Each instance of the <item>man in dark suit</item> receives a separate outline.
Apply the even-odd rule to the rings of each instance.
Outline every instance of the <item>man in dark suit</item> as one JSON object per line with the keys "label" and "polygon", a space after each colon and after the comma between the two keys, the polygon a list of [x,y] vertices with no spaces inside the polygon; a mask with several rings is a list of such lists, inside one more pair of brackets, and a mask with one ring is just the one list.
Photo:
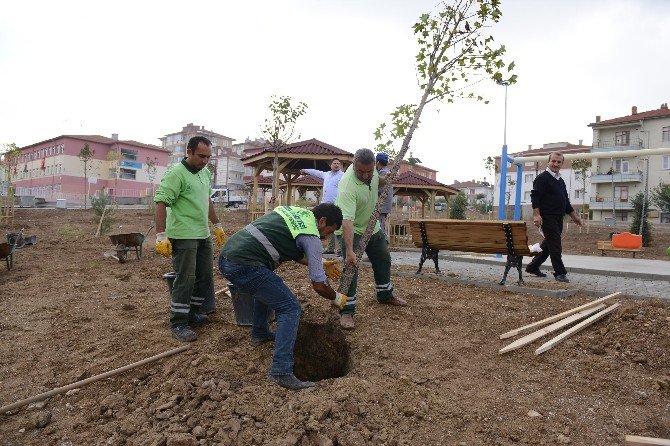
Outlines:
{"label": "man in dark suit", "polygon": [[563,218],[567,213],[576,225],[582,226],[582,221],[571,205],[565,183],[561,176],[560,171],[564,161],[564,156],[559,152],[551,152],[547,169],[535,178],[531,195],[531,199],[533,211],[533,224],[539,227],[544,236],[544,240],[541,244],[542,253],[534,258],[526,268],[527,273],[540,277],[547,276],[540,271],[540,267],[546,259],[550,257],[554,272],[555,279],[560,282],[569,282],[566,270],[562,260],[561,234],[563,227]]}

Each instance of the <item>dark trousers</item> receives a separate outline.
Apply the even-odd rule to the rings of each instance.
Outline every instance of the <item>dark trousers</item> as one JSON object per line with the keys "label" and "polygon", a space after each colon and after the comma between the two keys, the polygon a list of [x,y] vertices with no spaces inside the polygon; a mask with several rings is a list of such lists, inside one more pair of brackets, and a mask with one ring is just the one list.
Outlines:
{"label": "dark trousers", "polygon": [[[379,231],[372,235],[366,247],[365,251],[372,266],[374,278],[376,285],[376,296],[378,302],[384,302],[393,298],[393,285],[391,281],[391,257],[388,248],[388,244],[382,231]],[[347,293],[348,299],[345,307],[341,310],[340,314],[355,313],[357,300],[356,295],[358,276],[358,269],[357,267],[353,280]],[[343,267],[346,260],[346,247],[342,236],[337,236],[340,241],[343,257]],[[353,246],[356,250],[361,238],[360,235],[354,234]]]}
{"label": "dark trousers", "polygon": [[205,239],[170,239],[173,248],[172,261],[176,277],[174,281],[171,296],[171,308],[170,327],[189,324],[189,313],[199,311],[211,289],[213,281],[213,271],[212,244],[210,238]]}
{"label": "dark trousers", "polygon": [[527,266],[527,270],[539,270],[540,267],[547,258],[550,258],[554,271],[554,275],[563,275],[567,273],[562,260],[561,236],[563,227],[563,215],[542,215],[542,230],[544,234],[544,240],[541,244],[542,253],[534,258]]}

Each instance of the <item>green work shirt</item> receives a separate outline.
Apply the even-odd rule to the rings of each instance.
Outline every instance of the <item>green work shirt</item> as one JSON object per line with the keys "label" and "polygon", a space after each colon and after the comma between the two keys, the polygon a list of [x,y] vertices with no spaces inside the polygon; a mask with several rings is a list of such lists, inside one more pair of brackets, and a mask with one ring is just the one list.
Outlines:
{"label": "green work shirt", "polygon": [[159,187],[155,194],[154,201],[164,203],[167,207],[166,233],[169,238],[180,239],[202,239],[210,237],[210,233],[208,221],[212,174],[206,167],[198,171],[186,165],[185,161],[171,167],[162,179]]}
{"label": "green work shirt", "polygon": [[[354,230],[355,234],[363,235],[377,203],[378,195],[379,175],[375,169],[373,176],[369,184],[361,181],[355,176],[355,171],[353,163],[345,172],[339,184],[337,197],[334,203],[342,209],[343,219],[353,221]],[[380,225],[377,220],[373,231],[373,235],[380,230]],[[339,235],[343,233],[341,229],[335,232]]]}

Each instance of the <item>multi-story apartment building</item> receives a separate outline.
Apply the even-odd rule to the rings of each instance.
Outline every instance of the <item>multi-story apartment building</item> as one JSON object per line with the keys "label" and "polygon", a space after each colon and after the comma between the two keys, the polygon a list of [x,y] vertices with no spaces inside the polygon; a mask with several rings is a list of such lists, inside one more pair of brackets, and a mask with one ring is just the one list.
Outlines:
{"label": "multi-story apartment building", "polygon": [[[135,203],[139,198],[150,196],[167,169],[168,152],[161,147],[128,140],[119,140],[116,133],[110,138],[98,135],[63,135],[23,147],[18,160],[17,173],[15,177],[16,195],[29,195],[44,199],[49,202],[62,198],[73,204],[83,201],[84,194],[96,196],[104,187],[108,194]],[[86,173],[79,155],[86,143],[93,154],[86,164]]]}
{"label": "multi-story apartment building", "polygon": [[[604,153],[618,151],[630,151],[630,156],[623,158],[602,158],[593,160],[591,183],[592,187],[590,208],[593,212],[593,220],[601,220],[611,218],[620,221],[630,221],[633,208],[631,201],[637,193],[646,191],[658,185],[660,181],[670,184],[670,155],[637,156],[635,152],[645,148],[670,148],[670,111],[666,102],[658,109],[640,112],[633,105],[630,115],[604,120],[597,116],[595,122],[588,125],[593,129],[593,152]],[[650,220],[670,224],[670,213],[660,211],[650,202]]]}
{"label": "multi-story apartment building", "polygon": [[484,197],[480,200],[490,205],[493,201],[493,187],[487,182],[478,182],[474,180],[470,181],[461,182],[457,181],[448,186],[459,190],[465,194],[470,205],[474,205],[479,201],[476,197]]}
{"label": "multi-story apartment building", "polygon": [[243,180],[237,180],[238,172],[244,175],[244,171],[241,167],[241,162],[238,163],[235,159],[239,160],[240,156],[236,155],[234,151],[232,151],[234,139],[206,129],[202,126],[196,125],[189,123],[178,132],[168,134],[161,138],[162,147],[170,152],[169,166],[180,162],[186,154],[186,146],[190,138],[197,136],[203,136],[209,139],[212,143],[212,157],[210,162],[214,167],[214,185],[219,186],[243,187]]}
{"label": "multi-story apartment building", "polygon": [[[532,208],[530,195],[535,177],[547,168],[549,154],[556,151],[564,154],[589,153],[592,146],[583,145],[581,139],[577,145],[566,142],[548,143],[537,149],[529,149],[521,152],[510,154],[511,157],[546,155],[547,159],[541,162],[525,162],[522,167],[522,183],[517,185],[517,166],[508,167],[506,182],[505,201],[509,214],[512,215],[510,209],[514,208],[516,201],[516,188],[521,188],[521,203],[522,219],[530,219],[532,215]],[[566,184],[572,205],[576,208],[589,203],[590,179],[590,172],[583,176],[574,170],[572,161],[566,160],[560,173]],[[500,192],[500,174],[496,173],[493,194],[494,212],[498,212]],[[500,172],[500,156],[495,157],[496,172]]]}

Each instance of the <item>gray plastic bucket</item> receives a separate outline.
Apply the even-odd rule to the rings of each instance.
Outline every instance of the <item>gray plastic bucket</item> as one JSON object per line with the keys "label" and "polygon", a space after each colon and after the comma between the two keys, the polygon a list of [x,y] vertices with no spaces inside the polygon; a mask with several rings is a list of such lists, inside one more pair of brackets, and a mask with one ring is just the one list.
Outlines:
{"label": "gray plastic bucket", "polygon": [[[231,299],[236,321],[237,324],[243,326],[251,326],[253,322],[253,298],[249,293],[238,288],[229,282],[228,287],[230,291]],[[271,310],[268,316],[268,321],[270,322],[274,321],[275,317],[274,310]]]}

